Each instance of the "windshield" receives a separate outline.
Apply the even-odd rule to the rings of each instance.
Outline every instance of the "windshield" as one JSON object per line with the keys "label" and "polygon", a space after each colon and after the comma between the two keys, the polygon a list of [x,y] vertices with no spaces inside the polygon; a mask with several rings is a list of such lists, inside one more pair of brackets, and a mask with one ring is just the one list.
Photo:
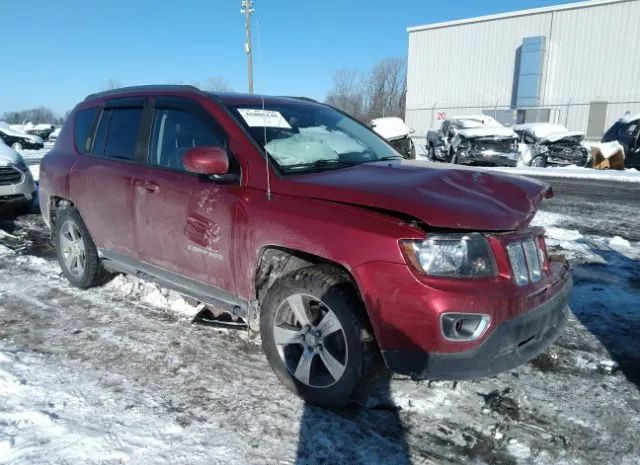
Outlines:
{"label": "windshield", "polygon": [[301,102],[265,105],[264,112],[261,106],[229,106],[230,109],[250,133],[257,143],[265,149],[273,161],[285,172],[289,173],[313,170],[342,168],[374,161],[402,158],[393,148],[367,128],[349,117],[329,107]]}

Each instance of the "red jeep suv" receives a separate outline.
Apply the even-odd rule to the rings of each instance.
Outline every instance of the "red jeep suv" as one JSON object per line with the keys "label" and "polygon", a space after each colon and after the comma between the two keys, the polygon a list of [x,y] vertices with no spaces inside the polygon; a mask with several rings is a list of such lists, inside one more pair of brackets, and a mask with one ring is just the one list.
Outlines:
{"label": "red jeep suv", "polygon": [[62,271],[70,283],[83,289],[103,282],[104,271],[129,273],[159,283],[245,321],[251,331],[260,332],[264,351],[275,373],[286,386],[307,401],[323,405],[343,405],[361,394],[383,367],[419,379],[466,379],[494,374],[530,360],[553,343],[566,322],[572,274],[566,261],[547,255],[542,229],[528,227],[542,198],[552,195],[548,186],[535,180],[422,161],[407,161],[374,132],[342,112],[309,99],[236,94],[210,94],[189,86],[142,86],[90,95],[72,111],[52,150],[44,157],[41,167],[40,204],[45,221],[50,227]]}

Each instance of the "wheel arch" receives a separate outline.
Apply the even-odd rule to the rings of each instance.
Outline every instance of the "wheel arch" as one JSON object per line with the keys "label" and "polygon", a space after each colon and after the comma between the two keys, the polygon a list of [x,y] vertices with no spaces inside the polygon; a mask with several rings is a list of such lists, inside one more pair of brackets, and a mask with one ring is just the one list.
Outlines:
{"label": "wheel arch", "polygon": [[323,266],[335,269],[337,277],[348,282],[353,286],[361,300],[364,302],[356,281],[353,275],[346,266],[338,262],[316,255],[303,251],[276,245],[269,245],[261,248],[258,255],[257,266],[255,271],[253,280],[255,296],[261,303],[268,291],[276,281],[281,277],[292,272],[311,266]]}
{"label": "wheel arch", "polygon": [[53,234],[54,229],[57,219],[59,211],[63,209],[70,208],[75,208],[75,204],[70,200],[63,197],[53,195],[49,197],[48,202],[47,218],[45,220],[49,226],[51,234]]}

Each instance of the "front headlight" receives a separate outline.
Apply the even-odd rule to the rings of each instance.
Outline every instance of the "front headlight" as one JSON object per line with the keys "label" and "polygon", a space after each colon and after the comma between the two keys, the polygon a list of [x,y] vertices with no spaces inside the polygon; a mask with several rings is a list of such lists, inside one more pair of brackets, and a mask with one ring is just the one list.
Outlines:
{"label": "front headlight", "polygon": [[496,275],[496,268],[492,252],[486,238],[477,232],[468,234],[450,234],[434,236],[422,241],[418,240],[409,240],[401,241],[401,246],[407,260],[417,271],[431,276],[473,278],[490,277]]}

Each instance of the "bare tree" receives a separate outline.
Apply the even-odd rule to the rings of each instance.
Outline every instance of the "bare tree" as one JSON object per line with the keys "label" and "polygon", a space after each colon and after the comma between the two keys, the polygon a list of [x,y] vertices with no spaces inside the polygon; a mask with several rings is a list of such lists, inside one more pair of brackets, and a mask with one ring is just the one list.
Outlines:
{"label": "bare tree", "polygon": [[205,82],[203,89],[208,91],[217,92],[232,92],[233,88],[225,78],[220,76],[215,76],[207,79]]}
{"label": "bare tree", "polygon": [[333,77],[333,84],[327,95],[325,102],[345,112],[366,123],[375,118],[389,116],[404,117],[406,94],[406,60],[402,58],[387,58],[376,63],[368,74],[364,76],[353,70],[343,69],[336,71]]}
{"label": "bare tree", "polygon": [[404,117],[406,94],[406,62],[404,58],[386,58],[375,64],[370,73],[367,82],[366,97],[368,109],[368,117],[372,118],[390,116]]}
{"label": "bare tree", "polygon": [[60,124],[60,119],[51,109],[45,107],[41,107],[32,109],[5,113],[0,120],[3,120],[10,124],[23,124],[29,122],[36,124]]}
{"label": "bare tree", "polygon": [[364,88],[362,84],[362,78],[358,72],[350,69],[340,69],[334,73],[332,87],[328,93],[325,102],[345,112],[358,119],[362,118],[365,112],[364,101]]}

